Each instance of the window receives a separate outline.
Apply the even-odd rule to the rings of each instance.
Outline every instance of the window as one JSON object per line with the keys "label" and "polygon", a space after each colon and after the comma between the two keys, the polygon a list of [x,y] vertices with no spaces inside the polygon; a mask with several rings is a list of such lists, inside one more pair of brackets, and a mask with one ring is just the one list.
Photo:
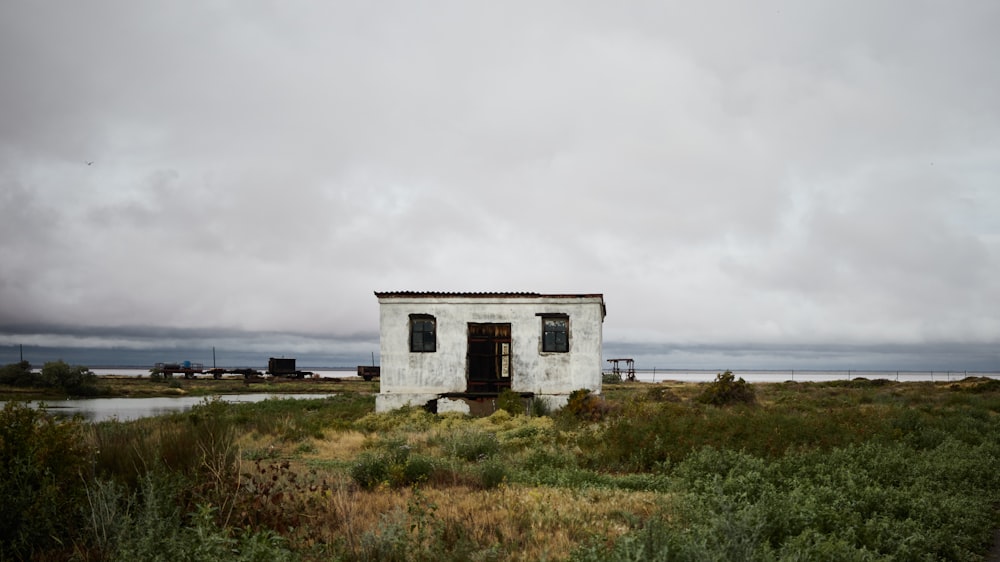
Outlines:
{"label": "window", "polygon": [[410,315],[410,352],[436,352],[436,321],[433,316],[421,314]]}
{"label": "window", "polygon": [[542,316],[542,352],[569,352],[568,339],[568,326],[569,320],[568,316],[562,315]]}

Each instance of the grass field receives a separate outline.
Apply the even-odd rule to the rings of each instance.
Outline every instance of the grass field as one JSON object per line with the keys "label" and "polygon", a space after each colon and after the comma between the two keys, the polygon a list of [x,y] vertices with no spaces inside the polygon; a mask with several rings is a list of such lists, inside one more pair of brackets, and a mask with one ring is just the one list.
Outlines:
{"label": "grass field", "polygon": [[[14,404],[4,409],[0,444],[10,479],[4,480],[0,557],[49,559],[330,560],[982,560],[998,522],[1000,484],[1000,383],[982,378],[948,383],[899,383],[859,379],[847,382],[734,385],[678,383],[605,385],[603,398],[580,394],[562,411],[529,415],[502,410],[483,418],[431,414],[416,408],[375,415],[373,383],[305,381],[276,383],[298,394],[315,387],[337,396],[312,400],[270,400],[254,404],[227,404],[209,399],[188,413],[128,422],[23,422],[35,414]],[[170,383],[111,381],[118,395],[150,395],[171,389]],[[181,381],[180,389],[191,394],[243,381]]]}

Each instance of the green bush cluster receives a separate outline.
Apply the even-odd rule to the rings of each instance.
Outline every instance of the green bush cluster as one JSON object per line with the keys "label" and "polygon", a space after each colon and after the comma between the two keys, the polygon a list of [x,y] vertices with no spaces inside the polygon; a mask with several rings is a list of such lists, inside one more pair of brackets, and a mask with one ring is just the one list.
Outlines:
{"label": "green bush cluster", "polygon": [[730,370],[723,373],[718,374],[715,380],[707,385],[697,398],[697,402],[718,406],[723,406],[735,404],[752,404],[756,402],[754,387],[741,378],[736,378]]}
{"label": "green bush cluster", "polygon": [[29,362],[25,361],[5,365],[0,368],[0,384],[18,387],[27,387],[36,386],[40,382],[37,375],[33,373]]}
{"label": "green bush cluster", "polygon": [[500,450],[500,444],[494,433],[474,428],[468,428],[432,439],[430,445],[438,445],[450,459],[435,458],[415,452],[415,447],[404,439],[390,438],[379,440],[368,450],[362,453],[350,468],[351,479],[361,488],[369,490],[384,486],[395,488],[425,483],[460,482],[485,489],[495,488],[511,479],[506,463],[495,459]]}
{"label": "green bush cluster", "polygon": [[86,367],[69,365],[63,361],[46,362],[38,374],[32,371],[29,363],[25,361],[4,366],[0,370],[0,384],[21,387],[48,388],[54,388],[73,396],[93,396],[101,393],[98,377]]}
{"label": "green bush cluster", "polygon": [[678,502],[668,525],[662,517],[647,522],[647,527],[624,537],[612,547],[592,544],[576,553],[573,560],[635,560],[634,553],[643,552],[642,559],[676,561],[699,560],[744,560],[748,561],[813,560],[981,560],[981,553],[988,547],[996,520],[994,505],[1000,497],[1000,474],[982,467],[1000,454],[1000,444],[971,445],[950,439],[929,451],[919,451],[900,443],[866,443],[820,452],[792,453],[774,461],[732,450],[701,448],[672,470]]}
{"label": "green bush cluster", "polygon": [[487,459],[498,453],[500,446],[498,439],[495,433],[475,428],[466,428],[461,430],[449,433],[440,439],[442,448],[450,455],[466,461],[475,461]]}
{"label": "green bush cluster", "polygon": [[0,410],[0,560],[31,558],[34,553],[62,547],[61,537],[81,535],[84,520],[78,506],[84,503],[86,482],[91,478],[89,462],[91,451],[85,439],[85,425],[80,419],[58,420],[45,414],[44,410],[34,408],[22,403],[10,401]]}
{"label": "green bush cluster", "polygon": [[411,454],[412,447],[404,440],[395,440],[391,439],[379,443],[375,448],[361,454],[358,459],[350,468],[350,476],[361,488],[371,490],[383,485],[391,487],[400,487],[409,486],[427,480],[435,468],[434,462],[428,457]]}
{"label": "green bush cluster", "polygon": [[504,388],[498,396],[497,401],[497,408],[513,415],[521,415],[526,413],[525,401],[519,393],[515,392],[508,388]]}
{"label": "green bush cluster", "polygon": [[602,384],[618,384],[623,382],[621,375],[618,373],[610,373],[606,372],[602,374]]}

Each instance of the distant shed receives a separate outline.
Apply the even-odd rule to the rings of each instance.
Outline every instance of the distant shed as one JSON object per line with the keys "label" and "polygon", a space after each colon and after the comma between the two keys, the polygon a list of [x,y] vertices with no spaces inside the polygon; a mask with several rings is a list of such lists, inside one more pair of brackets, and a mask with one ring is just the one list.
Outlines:
{"label": "distant shed", "polygon": [[387,411],[407,405],[432,405],[439,411],[469,412],[474,402],[490,398],[507,389],[545,401],[551,407],[563,406],[573,390],[588,389],[596,393],[601,392],[603,321],[607,312],[602,294],[587,294],[409,292],[375,292],[380,308],[380,392],[376,404],[377,411]]}

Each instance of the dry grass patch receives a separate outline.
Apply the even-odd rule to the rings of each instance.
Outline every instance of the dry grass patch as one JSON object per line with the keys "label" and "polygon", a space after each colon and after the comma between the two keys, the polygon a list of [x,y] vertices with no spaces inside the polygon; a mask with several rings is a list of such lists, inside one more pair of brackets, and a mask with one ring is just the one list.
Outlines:
{"label": "dry grass patch", "polygon": [[394,489],[382,488],[372,492],[363,492],[344,480],[340,480],[321,493],[323,500],[309,510],[311,523],[294,531],[299,546],[315,548],[318,544],[343,544],[346,551],[358,553],[375,537],[388,537],[389,529],[406,529],[411,546],[430,550],[436,547],[430,542],[458,536],[479,550],[495,549],[506,560],[564,559],[574,549],[595,536],[612,540],[633,529],[633,523],[644,520],[662,509],[666,502],[665,496],[651,493],[601,490],[573,491],[563,489],[507,487],[487,491],[468,488]]}
{"label": "dry grass patch", "polygon": [[339,431],[329,433],[324,439],[312,441],[313,449],[310,453],[303,455],[303,459],[311,460],[338,461],[353,461],[359,453],[367,447],[369,439],[365,434],[357,431]]}
{"label": "dry grass patch", "polygon": [[666,509],[670,498],[660,493],[597,489],[571,489],[510,485],[488,490],[467,486],[396,488],[381,486],[372,491],[361,490],[349,477],[335,469],[309,469],[310,458],[348,459],[365,444],[365,437],[353,431],[317,443],[317,451],[297,460],[266,459],[242,462],[244,478],[235,527],[272,528],[287,537],[294,550],[322,559],[338,552],[348,555],[348,559],[364,559],[373,543],[406,541],[405,547],[431,553],[456,541],[475,552],[493,551],[505,560],[563,559],[576,547],[597,536],[610,541],[634,529],[635,525]]}

